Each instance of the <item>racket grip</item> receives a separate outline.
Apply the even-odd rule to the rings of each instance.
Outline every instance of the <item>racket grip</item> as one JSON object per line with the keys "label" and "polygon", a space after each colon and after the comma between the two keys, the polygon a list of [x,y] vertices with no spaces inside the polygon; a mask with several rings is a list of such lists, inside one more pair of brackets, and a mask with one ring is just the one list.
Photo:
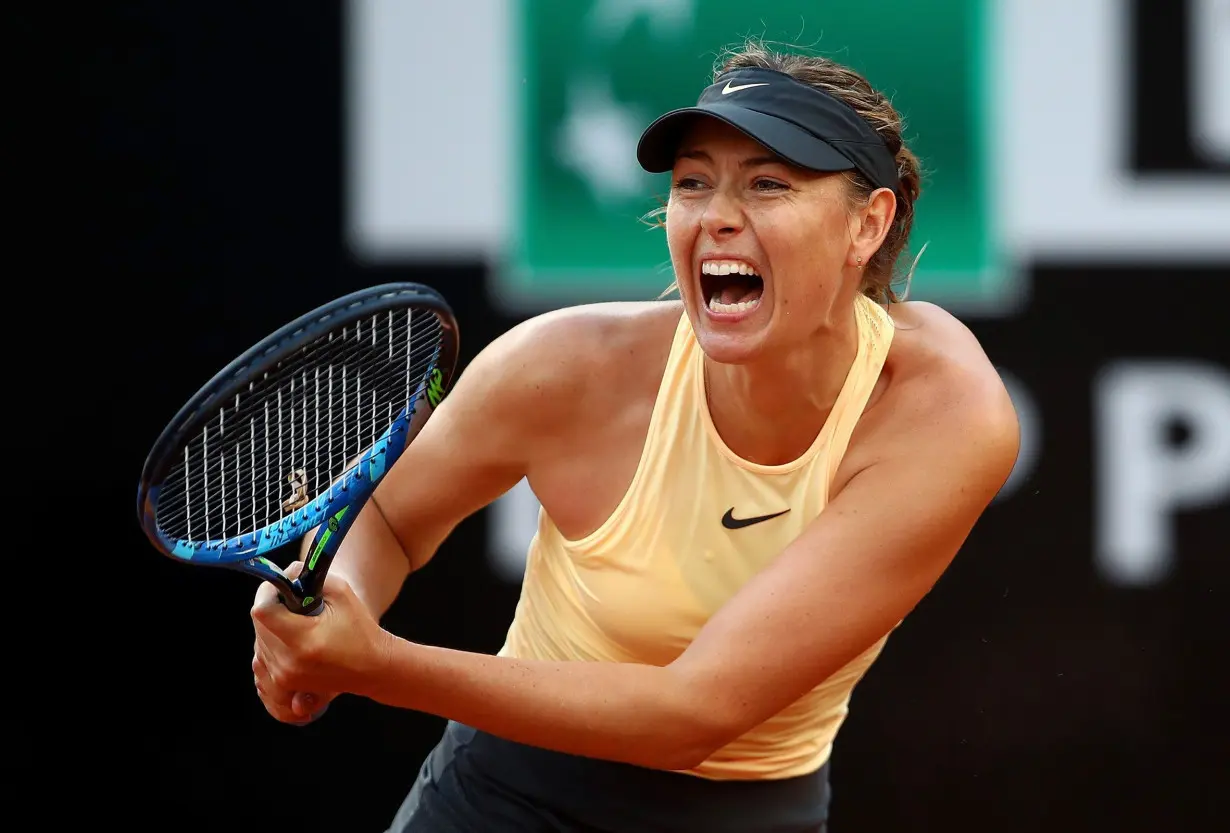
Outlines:
{"label": "racket grip", "polygon": [[301,727],[310,725],[320,719],[328,710],[331,703],[327,702],[319,709],[307,718],[301,721],[291,724],[292,725]]}
{"label": "racket grip", "polygon": [[324,609],[323,599],[319,597],[307,597],[303,606],[300,610],[295,611],[303,615],[314,616],[319,615]]}
{"label": "racket grip", "polygon": [[291,611],[298,614],[303,615],[315,616],[320,614],[324,610],[323,598],[307,596],[303,603],[288,602],[285,594],[279,591],[278,596],[278,600]]}

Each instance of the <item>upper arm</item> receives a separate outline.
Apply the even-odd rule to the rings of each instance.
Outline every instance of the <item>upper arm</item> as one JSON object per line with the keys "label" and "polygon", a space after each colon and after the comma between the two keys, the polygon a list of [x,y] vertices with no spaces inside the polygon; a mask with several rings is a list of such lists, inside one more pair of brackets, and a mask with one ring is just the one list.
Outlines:
{"label": "upper arm", "polygon": [[764,721],[828,678],[891,631],[935,584],[1010,473],[1018,450],[1018,424],[1010,402],[996,380],[945,404],[928,406],[904,418],[869,465],[857,472],[806,531],[711,618],[675,665],[690,686],[698,686],[715,706],[715,730],[723,743]]}
{"label": "upper arm", "polygon": [[569,384],[570,375],[564,363],[571,352],[563,346],[576,337],[562,317],[550,314],[522,323],[488,344],[460,374],[450,392],[375,491],[375,500],[415,570],[423,566],[456,525],[506,492],[526,474],[541,438],[550,436],[554,425],[568,419],[568,399],[560,390]]}

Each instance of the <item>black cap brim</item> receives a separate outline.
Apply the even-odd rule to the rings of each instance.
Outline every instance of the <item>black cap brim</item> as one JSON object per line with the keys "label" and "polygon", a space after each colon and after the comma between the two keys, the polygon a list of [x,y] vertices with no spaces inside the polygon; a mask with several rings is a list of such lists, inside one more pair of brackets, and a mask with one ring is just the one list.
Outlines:
{"label": "black cap brim", "polygon": [[803,168],[819,172],[834,172],[854,169],[856,165],[830,144],[786,120],[741,106],[708,103],[703,105],[674,110],[663,115],[650,124],[643,133],[637,146],[637,158],[643,169],[651,173],[661,173],[673,169],[680,144],[688,127],[701,117],[711,117],[734,127],[787,161]]}

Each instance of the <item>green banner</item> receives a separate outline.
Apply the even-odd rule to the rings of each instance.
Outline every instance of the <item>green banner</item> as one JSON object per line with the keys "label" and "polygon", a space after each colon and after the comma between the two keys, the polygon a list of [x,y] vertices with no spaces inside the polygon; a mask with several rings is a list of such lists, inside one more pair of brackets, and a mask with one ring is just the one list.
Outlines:
{"label": "green banner", "polygon": [[925,180],[911,245],[914,251],[927,244],[913,281],[911,297],[938,301],[952,307],[991,309],[1001,303],[1006,281],[994,235],[987,147],[990,137],[987,4],[982,0],[921,3],[916,0],[776,0],[771,6],[725,0],[521,0],[516,30],[516,81],[520,96],[510,259],[499,270],[498,295],[513,306],[543,307],[598,300],[653,298],[672,282],[663,231],[649,228],[640,218],[667,198],[669,174],[647,175],[637,165],[634,146],[642,129],[664,110],[694,103],[722,49],[750,34],[783,43],[796,43],[858,69],[890,97],[907,121],[907,140],[924,162]]}

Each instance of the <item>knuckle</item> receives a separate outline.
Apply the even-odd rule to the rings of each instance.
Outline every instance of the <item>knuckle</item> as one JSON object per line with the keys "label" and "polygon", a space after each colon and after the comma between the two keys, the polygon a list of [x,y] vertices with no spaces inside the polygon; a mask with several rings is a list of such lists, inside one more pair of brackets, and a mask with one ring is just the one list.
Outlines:
{"label": "knuckle", "polygon": [[280,722],[293,722],[295,719],[293,712],[283,701],[278,698],[265,691],[258,689],[259,695],[258,695],[262,705],[268,714]]}
{"label": "knuckle", "polygon": [[279,689],[286,691],[293,691],[301,676],[297,669],[293,667],[285,667],[273,671],[270,675],[272,683]]}

